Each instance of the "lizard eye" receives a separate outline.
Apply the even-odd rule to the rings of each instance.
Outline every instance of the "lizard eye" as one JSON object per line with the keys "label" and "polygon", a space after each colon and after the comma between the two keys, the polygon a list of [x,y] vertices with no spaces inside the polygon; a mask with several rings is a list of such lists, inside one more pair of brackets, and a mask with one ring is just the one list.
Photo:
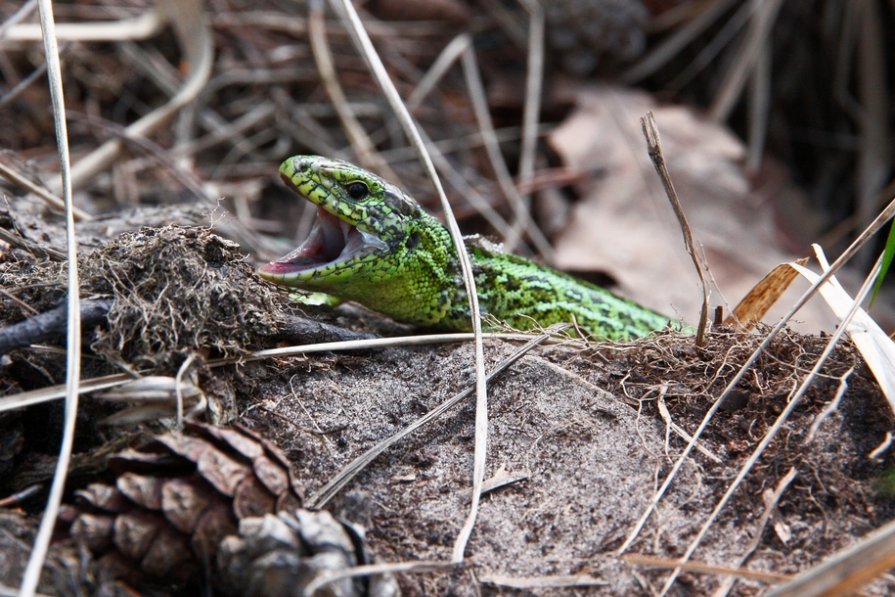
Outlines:
{"label": "lizard eye", "polygon": [[355,181],[347,185],[346,190],[349,196],[350,197],[355,200],[360,200],[367,196],[369,192],[367,185],[364,183],[359,181]]}

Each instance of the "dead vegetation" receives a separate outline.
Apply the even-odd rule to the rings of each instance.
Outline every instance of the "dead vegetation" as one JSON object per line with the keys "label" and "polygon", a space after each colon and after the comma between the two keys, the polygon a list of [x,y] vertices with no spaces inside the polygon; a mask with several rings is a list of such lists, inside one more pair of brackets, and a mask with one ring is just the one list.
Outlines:
{"label": "dead vegetation", "polygon": [[[669,167],[725,310],[766,272],[814,239],[838,247],[876,213],[886,195],[888,131],[885,88],[866,85],[885,67],[886,44],[872,23],[892,20],[885,4],[687,2],[556,2],[541,14],[535,2],[366,2],[363,22],[423,130],[464,231],[497,235],[512,249],[606,281],[645,304],[694,323],[700,298],[691,267],[640,138],[639,119],[647,109],[656,114]],[[60,40],[75,170],[81,297],[108,303],[107,312],[83,327],[82,378],[124,381],[131,375],[169,379],[166,408],[188,388],[215,424],[240,423],[283,449],[294,470],[300,500],[317,505],[322,488],[349,463],[473,383],[471,345],[403,346],[256,358],[255,351],[290,343],[354,339],[356,331],[395,336],[409,331],[355,306],[302,308],[252,274],[254,263],[283,253],[308,230],[311,214],[276,181],[277,164],[289,154],[316,153],[355,160],[403,185],[429,209],[439,211],[431,187],[338,16],[315,3],[160,2],[92,6],[79,2],[55,6],[59,22],[108,21],[120,32],[111,41],[96,29]],[[564,340],[530,350],[489,385],[486,490],[462,566],[449,565],[469,504],[476,416],[472,400],[463,400],[420,430],[389,447],[324,505],[327,510],[367,529],[364,543],[378,562],[410,564],[397,578],[404,594],[658,594],[703,524],[768,430],[782,426],[713,523],[668,594],[754,594],[817,563],[892,519],[891,410],[855,346],[839,345],[785,423],[778,418],[826,345],[824,305],[799,314],[802,332],[786,331],[769,344],[735,387],[724,393],[765,335],[716,326],[702,348],[687,337],[668,334],[627,345],[590,345]],[[0,173],[10,182],[0,190],[0,321],[4,330],[53,312],[56,319],[30,341],[0,356],[0,406],[23,396],[43,403],[0,413],[0,525],[0,586],[18,587],[51,476],[63,420],[59,386],[65,380],[65,230],[58,211],[58,173],[39,36],[21,24],[30,9],[1,1],[0,68]],[[127,432],[99,421],[122,408],[94,394],[82,402],[67,502],[90,482],[124,483],[121,472],[105,468],[109,456],[158,436],[162,426],[151,421]],[[40,588],[47,593],[93,593],[110,588],[64,541],[55,544]],[[723,401],[641,531],[631,533],[720,395]],[[488,340],[484,351],[489,371],[519,348],[510,340]],[[863,591],[888,595],[895,581],[884,574]],[[850,90],[864,117],[838,106]],[[873,315],[884,325],[892,320],[883,297]],[[184,594],[195,587],[164,585],[161,592]],[[671,94],[710,110],[666,102]],[[251,589],[217,585],[224,594]],[[158,23],[140,30],[147,14]]]}

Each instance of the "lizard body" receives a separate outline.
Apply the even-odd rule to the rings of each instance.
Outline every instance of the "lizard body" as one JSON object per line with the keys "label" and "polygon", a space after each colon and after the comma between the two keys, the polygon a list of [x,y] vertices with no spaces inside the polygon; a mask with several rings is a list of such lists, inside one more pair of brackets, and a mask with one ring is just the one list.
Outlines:
{"label": "lizard body", "polygon": [[[259,275],[277,284],[330,294],[345,300],[353,300],[400,321],[427,327],[463,331],[471,328],[467,298],[454,245],[448,230],[406,193],[372,173],[348,163],[316,156],[294,156],[281,163],[280,175],[289,188],[318,206],[318,218],[307,239],[293,252],[260,268]],[[674,325],[667,317],[603,289],[513,254],[503,253],[498,247],[478,237],[465,238],[472,262],[482,314],[520,329],[574,321],[580,329],[598,339],[623,340],[644,336]]]}

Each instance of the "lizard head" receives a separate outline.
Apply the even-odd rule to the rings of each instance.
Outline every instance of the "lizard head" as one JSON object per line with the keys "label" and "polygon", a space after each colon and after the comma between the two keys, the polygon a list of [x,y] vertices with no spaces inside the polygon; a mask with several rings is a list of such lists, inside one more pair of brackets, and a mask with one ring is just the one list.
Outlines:
{"label": "lizard head", "polygon": [[287,187],[317,206],[317,217],[307,239],[297,248],[288,254],[261,267],[259,275],[281,285],[304,286],[309,282],[361,267],[372,259],[386,259],[403,250],[420,218],[427,217],[416,201],[391,184],[370,172],[346,162],[315,156],[298,155],[288,158],[280,165],[279,173]]}

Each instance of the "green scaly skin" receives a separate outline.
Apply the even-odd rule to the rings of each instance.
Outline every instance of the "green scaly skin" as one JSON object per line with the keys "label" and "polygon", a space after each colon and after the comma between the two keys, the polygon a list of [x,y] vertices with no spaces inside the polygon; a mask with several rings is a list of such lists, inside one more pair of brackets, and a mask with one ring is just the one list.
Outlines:
{"label": "green scaly skin", "polygon": [[[455,248],[448,230],[401,190],[369,172],[351,164],[316,156],[293,156],[282,163],[279,174],[291,189],[318,206],[318,220],[308,239],[292,253],[259,269],[259,275],[277,284],[334,295],[341,299],[355,301],[398,321],[433,328],[467,331],[471,328],[468,302]],[[517,256],[501,252],[499,248],[475,236],[464,239],[472,261],[481,313],[520,330],[562,322],[575,322],[580,330],[598,339],[627,340],[669,328],[681,329],[680,325],[654,311],[617,296],[607,290]]]}

